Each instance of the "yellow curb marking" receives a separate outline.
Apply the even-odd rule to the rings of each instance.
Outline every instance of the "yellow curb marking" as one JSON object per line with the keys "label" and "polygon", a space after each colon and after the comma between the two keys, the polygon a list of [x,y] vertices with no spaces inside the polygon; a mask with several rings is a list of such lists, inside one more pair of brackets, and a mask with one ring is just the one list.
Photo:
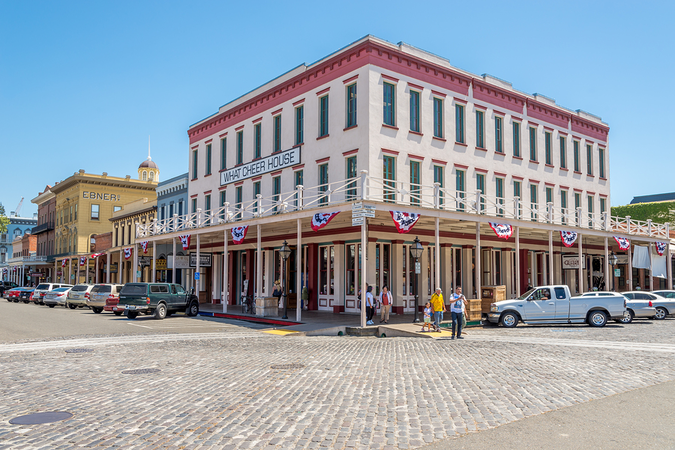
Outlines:
{"label": "yellow curb marking", "polygon": [[288,330],[279,330],[273,329],[275,330],[262,330],[263,334],[264,333],[283,336],[295,333],[299,332],[298,331]]}

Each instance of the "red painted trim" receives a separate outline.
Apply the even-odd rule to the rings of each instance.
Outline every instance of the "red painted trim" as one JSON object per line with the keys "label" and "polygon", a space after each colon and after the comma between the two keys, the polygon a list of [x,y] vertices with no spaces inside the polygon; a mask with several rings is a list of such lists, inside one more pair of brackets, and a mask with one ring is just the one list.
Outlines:
{"label": "red painted trim", "polygon": [[528,127],[533,127],[538,128],[539,124],[535,122],[528,120]]}
{"label": "red painted trim", "polygon": [[567,136],[569,135],[565,132],[561,131],[558,130],[558,134],[563,136]]}
{"label": "red painted trim", "polygon": [[484,151],[486,152],[489,151],[485,148],[479,147],[475,147],[476,150]]}
{"label": "red painted trim", "polygon": [[505,173],[498,172],[494,172],[495,176],[503,177],[507,177],[507,174]]}
{"label": "red painted trim", "polygon": [[524,157],[517,156],[513,156],[512,158],[517,160],[521,160],[522,162],[523,158]]}
{"label": "red painted trim", "polygon": [[203,176],[205,177],[204,178],[210,177],[212,174],[207,174]]}
{"label": "red painted trim", "polygon": [[472,78],[473,90],[473,98],[522,114],[526,100],[526,97],[505,89],[500,88],[477,78]]}
{"label": "red painted trim", "polygon": [[358,148],[356,149],[350,150],[342,153],[344,157],[345,156],[348,156],[353,154],[358,153],[359,149]]}
{"label": "red painted trim", "polygon": [[512,121],[514,121],[518,122],[522,124],[523,119],[522,117],[512,116],[511,117]]}
{"label": "red painted trim", "polygon": [[272,112],[271,115],[274,116],[278,115],[279,114],[283,111],[283,108],[277,110]]}
{"label": "red painted trim", "polygon": [[606,181],[607,181],[607,178],[601,177],[599,177],[599,180]]}
{"label": "red painted trim", "polygon": [[529,117],[533,117],[564,128],[568,128],[571,114],[552,106],[527,98],[527,114]]}
{"label": "red painted trim", "polygon": [[213,140],[212,138],[207,140],[203,143],[205,144],[208,144],[212,142]]}
{"label": "red painted trim", "polygon": [[235,129],[236,132],[241,130],[243,129],[245,125],[242,125],[236,128]]}
{"label": "red painted trim", "polygon": [[465,105],[468,103],[467,100],[465,100],[455,97],[453,97],[453,100],[456,102],[461,103]]}
{"label": "red painted trim", "polygon": [[530,160],[529,159],[529,163],[534,164],[539,164],[539,163],[538,161]]}
{"label": "red painted trim", "polygon": [[447,165],[447,161],[440,160],[436,159],[432,159],[432,163],[439,165]]}
{"label": "red painted trim", "polygon": [[295,107],[305,102],[305,98],[303,98],[293,103],[292,106]]}
{"label": "red painted trim", "polygon": [[467,147],[469,146],[465,143],[457,142],[455,142],[455,145],[464,146],[462,147]]}
{"label": "red painted trim", "polygon": [[329,157],[327,157],[315,160],[316,165],[317,164],[320,164],[326,162],[330,159],[330,155]]}
{"label": "red painted trim", "polygon": [[412,134],[418,136],[423,136],[423,133],[418,132],[410,130],[409,129],[409,134]]}
{"label": "red painted trim", "polygon": [[603,125],[595,123],[577,116],[573,115],[571,118],[571,127],[572,131],[584,134],[598,140],[603,142],[607,142],[607,137],[609,130],[609,128]]}
{"label": "red painted trim", "polygon": [[394,156],[398,156],[400,152],[398,151],[387,149],[382,148],[382,153],[394,155]]}
{"label": "red painted trim", "polygon": [[524,178],[520,176],[512,175],[512,177],[514,180],[518,180],[520,181],[524,180]]}
{"label": "red painted trim", "polygon": [[546,182],[545,181],[545,186],[551,187],[555,187],[555,184],[554,183]]}
{"label": "red painted trim", "polygon": [[262,121],[262,117],[260,117],[252,121],[252,124],[257,124],[257,123]]}
{"label": "red painted trim", "polygon": [[594,143],[594,141],[588,139],[584,140],[586,141],[586,145],[587,144],[593,145]]}
{"label": "red painted trim", "polygon": [[595,176],[591,174],[586,174],[587,177],[594,178]]}
{"label": "red painted trim", "polygon": [[544,129],[547,131],[553,132],[554,130],[553,128],[549,127],[548,127],[544,125]]}
{"label": "red painted trim", "polygon": [[605,194],[599,194],[599,197],[605,198],[609,197]]}
{"label": "red painted trim", "polygon": [[566,168],[561,167],[560,170],[565,171],[570,171],[568,170],[570,169]]}
{"label": "red painted trim", "polygon": [[423,91],[424,89],[424,87],[419,85],[408,82],[407,85],[415,90]]}
{"label": "red painted trim", "polygon": [[204,191],[203,193],[204,195],[209,194],[213,193],[212,192],[212,190],[207,190],[209,191]]}
{"label": "red painted trim", "polygon": [[532,184],[539,184],[540,182],[539,180],[529,179],[527,180]]}
{"label": "red painted trim", "polygon": [[327,138],[331,135],[328,134],[327,135],[321,136],[316,138],[317,141],[320,140]]}
{"label": "red painted trim", "polygon": [[583,190],[582,189],[574,188],[574,192],[583,193]]}
{"label": "red painted trim", "polygon": [[321,95],[330,91],[330,87],[326,88],[316,93],[317,96],[321,96]]}
{"label": "red painted trim", "polygon": [[474,107],[477,109],[479,109],[483,111],[487,111],[488,107],[474,103]]}
{"label": "red painted trim", "polygon": [[359,76],[359,74],[356,74],[356,75],[349,78],[345,80],[343,80],[343,84],[346,84],[357,79]]}
{"label": "red painted trim", "polygon": [[588,196],[589,195],[593,195],[593,197],[596,193],[591,191],[587,191]]}
{"label": "red painted trim", "polygon": [[301,164],[299,165],[293,166],[292,169],[294,171],[296,171],[304,168],[305,164]]}
{"label": "red painted trim", "polygon": [[432,89],[432,94],[435,96],[437,96],[445,98],[447,97],[447,94],[437,91]]}
{"label": "red painted trim", "polygon": [[495,155],[506,156],[506,153],[504,152],[495,151]]}
{"label": "red painted trim", "polygon": [[479,173],[487,174],[488,172],[488,170],[480,168],[475,168],[474,170]]}
{"label": "red painted trim", "polygon": [[421,156],[412,154],[408,154],[408,156],[411,160],[412,159],[423,161],[424,160],[424,156]]}
{"label": "red painted trim", "polygon": [[237,182],[234,184],[236,188],[237,187],[243,185],[244,182],[242,181],[238,182]]}
{"label": "red painted trim", "polygon": [[251,180],[254,182],[258,181],[262,179],[262,176],[256,176],[258,177],[253,177]]}
{"label": "red painted trim", "polygon": [[583,173],[579,171],[575,171],[572,173],[581,175]]}
{"label": "red painted trim", "polygon": [[193,194],[195,195],[191,195],[190,198],[197,198],[198,196],[198,194]]}
{"label": "red painted trim", "polygon": [[446,142],[448,141],[444,138],[442,138],[434,136],[433,135],[432,140],[436,140],[442,142]]}
{"label": "red painted trim", "polygon": [[350,127],[344,128],[343,131],[346,131],[357,128],[358,127],[358,123],[357,125],[354,125]]}
{"label": "red painted trim", "polygon": [[382,126],[383,128],[387,128],[395,130],[399,130],[399,128],[395,126],[388,125],[383,123]]}
{"label": "red painted trim", "polygon": [[569,190],[569,186],[566,186],[560,185],[560,188],[565,190]]}
{"label": "red painted trim", "polygon": [[277,170],[279,171],[272,172],[270,175],[273,177],[281,175],[282,171],[283,170]]}
{"label": "red painted trim", "polygon": [[191,149],[193,150],[198,149],[199,145],[194,145],[196,146],[192,146]]}
{"label": "red painted trim", "polygon": [[459,163],[454,163],[454,167],[457,168],[465,170],[468,170],[468,166],[467,165],[457,164]]}
{"label": "red painted trim", "polygon": [[399,79],[389,75],[383,73],[381,74],[382,78],[398,83],[399,81]]}
{"label": "red painted trim", "polygon": [[545,164],[545,167],[549,167],[552,168],[555,167],[551,164]]}
{"label": "red painted trim", "polygon": [[223,186],[222,186],[217,189],[220,191],[222,191],[226,189],[227,187],[227,185]]}
{"label": "red painted trim", "polygon": [[226,132],[224,133],[219,135],[219,138],[223,138],[223,137],[227,136],[228,132]]}
{"label": "red painted trim", "polygon": [[194,178],[189,181],[193,182],[191,181],[197,181],[198,179],[199,178]]}
{"label": "red painted trim", "polygon": [[502,116],[502,118],[507,114],[503,112],[498,110],[493,110],[493,113],[498,116]]}

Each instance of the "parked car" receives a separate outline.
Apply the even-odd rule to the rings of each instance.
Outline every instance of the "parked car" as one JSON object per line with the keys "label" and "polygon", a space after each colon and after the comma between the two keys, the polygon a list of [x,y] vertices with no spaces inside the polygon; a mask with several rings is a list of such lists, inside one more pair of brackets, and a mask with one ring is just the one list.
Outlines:
{"label": "parked car", "polygon": [[129,319],[134,319],[141,313],[148,315],[153,315],[157,319],[162,319],[175,312],[183,311],[189,316],[196,316],[199,312],[199,302],[197,296],[192,292],[185,291],[181,285],[166,283],[126,283],[120,293],[118,309],[123,308],[125,313]]}
{"label": "parked car", "polygon": [[18,286],[16,283],[8,281],[0,281],[0,294],[3,298],[7,298],[5,296],[5,291],[7,291]]}
{"label": "parked car", "polygon": [[90,292],[94,286],[93,284],[78,284],[73,287],[68,293],[66,301],[66,305],[71,309],[75,309],[78,307],[87,307],[86,301],[89,297]]}
{"label": "parked car", "polygon": [[675,314],[675,299],[662,297],[654,292],[635,291],[623,292],[623,294],[630,300],[640,300],[651,301],[656,310],[654,317],[654,319],[661,320],[665,319],[667,315]]}
{"label": "parked car", "polygon": [[34,291],[34,288],[25,288],[19,292],[19,297],[18,301],[22,301],[27,304],[29,303]]}
{"label": "parked car", "polygon": [[[119,293],[124,285],[118,284],[96,284],[89,293],[89,297],[86,301],[87,306],[89,306],[94,313],[101,313],[106,306],[108,300],[115,300],[119,298]],[[112,309],[108,310],[112,312]]]}
{"label": "parked car", "polygon": [[47,292],[57,288],[66,287],[73,287],[69,284],[57,283],[41,283],[36,287],[31,300],[36,304],[44,304],[44,298]]}
{"label": "parked car", "polygon": [[25,288],[21,287],[17,287],[7,290],[6,292],[6,298],[8,302],[19,302],[19,298],[20,292]]}
{"label": "parked car", "polygon": [[43,299],[44,304],[52,308],[58,305],[65,307],[68,293],[71,289],[71,287],[60,287],[50,291],[46,293]]}
{"label": "parked car", "polygon": [[[632,300],[626,299],[626,313],[623,318],[614,321],[626,324],[631,323],[635,318],[650,319],[654,317],[656,310],[651,301],[639,300]],[[603,296],[608,296],[623,295],[612,292],[596,291],[582,294],[582,297]]]}
{"label": "parked car", "polygon": [[564,285],[540,286],[532,289],[516,299],[500,301],[492,304],[488,318],[489,322],[511,328],[516,326],[520,320],[524,323],[546,323],[550,324],[561,323],[585,323],[595,327],[604,327],[609,319],[616,320],[622,319],[626,311],[626,298],[621,295],[585,297],[581,296],[575,297],[571,296],[568,286]]}

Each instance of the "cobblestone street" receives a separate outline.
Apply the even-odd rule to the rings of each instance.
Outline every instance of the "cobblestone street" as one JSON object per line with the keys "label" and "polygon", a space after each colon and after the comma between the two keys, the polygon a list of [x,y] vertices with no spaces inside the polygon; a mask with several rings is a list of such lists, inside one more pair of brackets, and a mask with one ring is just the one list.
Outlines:
{"label": "cobblestone street", "polygon": [[[660,321],[639,321],[627,326],[611,324],[601,330],[585,326],[567,326],[469,329],[464,341],[405,338],[318,337],[278,336],[261,333],[258,327],[220,320],[218,332],[204,333],[90,337],[0,345],[0,364],[2,368],[0,448],[153,448],[198,449],[258,448],[405,449],[494,427],[534,415],[675,379],[675,319]],[[73,419],[44,425],[19,426],[7,423],[14,417],[42,411],[67,411],[74,414]],[[160,369],[155,373],[123,374],[128,369]],[[88,353],[65,353],[68,348],[91,348]]]}

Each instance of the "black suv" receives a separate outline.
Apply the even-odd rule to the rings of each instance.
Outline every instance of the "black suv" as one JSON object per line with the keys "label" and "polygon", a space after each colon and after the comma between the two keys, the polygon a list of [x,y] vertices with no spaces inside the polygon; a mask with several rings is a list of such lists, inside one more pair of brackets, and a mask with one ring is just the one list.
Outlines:
{"label": "black suv", "polygon": [[4,296],[5,289],[6,290],[8,290],[14,288],[18,286],[16,283],[8,281],[0,281],[0,297]]}

